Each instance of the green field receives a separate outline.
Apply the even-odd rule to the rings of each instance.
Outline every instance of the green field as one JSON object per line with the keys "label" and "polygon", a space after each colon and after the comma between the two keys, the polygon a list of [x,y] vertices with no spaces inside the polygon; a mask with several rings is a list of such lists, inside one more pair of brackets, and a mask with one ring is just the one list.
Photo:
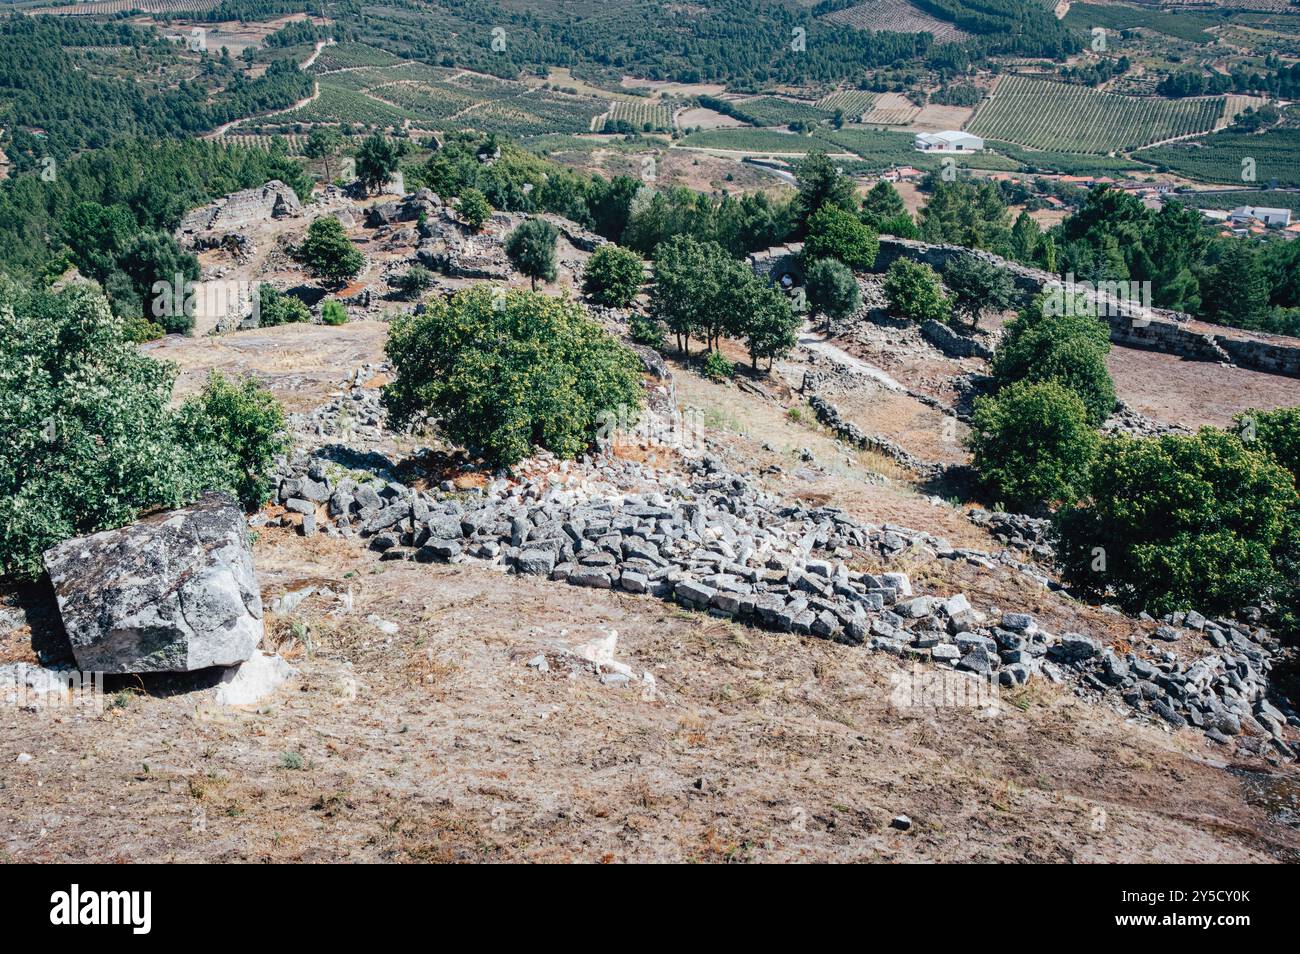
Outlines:
{"label": "green field", "polygon": [[1102,154],[1131,149],[1180,136],[1209,132],[1223,114],[1226,100],[1221,96],[1173,100],[1119,96],[1080,86],[1009,75],[1003,79],[992,96],[984,103],[966,128],[976,135],[1044,150]]}
{"label": "green field", "polygon": [[1065,23],[1086,33],[1096,26],[1117,30],[1143,28],[1178,39],[1196,43],[1208,43],[1214,41],[1214,36],[1205,32],[1208,28],[1225,22],[1220,18],[1196,15],[1191,13],[1170,13],[1155,9],[1138,10],[1130,7],[1081,3],[1073,3],[1065,19]]}
{"label": "green field", "polygon": [[643,102],[615,101],[609,106],[608,119],[612,121],[625,121],[642,130],[648,122],[651,130],[671,131],[673,120],[673,106],[658,100],[647,100]]}
{"label": "green field", "polygon": [[870,111],[873,107],[877,97],[875,93],[862,90],[851,90],[833,93],[816,102],[816,106],[821,109],[832,113],[836,110],[842,110],[847,117],[856,118]]}
{"label": "green field", "polygon": [[808,103],[791,100],[773,96],[760,96],[750,99],[737,101],[733,104],[737,115],[748,117],[757,125],[766,126],[781,126],[796,122],[817,123],[831,118],[833,113]]}
{"label": "green field", "polygon": [[[1229,184],[1267,184],[1275,181],[1279,186],[1300,187],[1300,128],[1272,128],[1263,134],[1236,133],[1228,130],[1196,140],[1139,151],[1137,157],[1187,177],[1203,181]],[[1246,159],[1253,160],[1254,180],[1243,179],[1243,171],[1250,171]]]}
{"label": "green field", "polygon": [[361,67],[393,65],[402,62],[400,58],[386,51],[360,43],[347,41],[324,47],[310,68],[311,72],[318,74],[340,69]]}
{"label": "green field", "polygon": [[1173,197],[1178,201],[1196,208],[1222,210],[1230,210],[1243,205],[1290,209],[1294,212],[1300,212],[1300,192],[1292,192],[1253,190],[1211,194],[1180,194]]}

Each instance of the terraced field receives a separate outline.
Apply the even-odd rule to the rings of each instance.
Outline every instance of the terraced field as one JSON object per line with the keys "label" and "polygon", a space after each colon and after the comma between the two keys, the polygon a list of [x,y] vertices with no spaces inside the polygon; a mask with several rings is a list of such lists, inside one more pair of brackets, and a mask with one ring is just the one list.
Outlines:
{"label": "terraced field", "polygon": [[796,122],[815,123],[830,119],[833,113],[814,104],[772,96],[760,96],[749,99],[739,100],[734,103],[738,112],[752,118],[757,125],[770,126],[781,126]]}
{"label": "terraced field", "polygon": [[642,129],[648,123],[652,130],[672,130],[674,105],[660,100],[647,100],[643,102],[631,102],[619,100],[612,103],[607,113],[593,121],[592,128],[597,129],[603,119],[628,122],[638,129]]}
{"label": "terraced field", "polygon": [[30,12],[34,14],[100,16],[114,15],[135,11],[150,14],[182,15],[186,13],[205,12],[215,8],[221,0],[89,0],[83,2],[58,6],[33,8]]}
{"label": "terraced field", "polygon": [[[341,67],[319,74],[320,96],[311,103],[271,118],[271,124],[349,123],[358,126],[383,128],[413,125],[421,129],[474,128],[521,137],[546,133],[577,133],[589,131],[595,118],[610,109],[608,101],[538,88],[481,74],[395,60],[391,66],[378,64]],[[364,49],[345,49],[343,58],[334,62],[354,62],[369,58]],[[235,131],[250,132],[266,123],[251,119]],[[671,121],[671,115],[666,106],[646,103],[663,111]]]}
{"label": "terraced field", "polygon": [[394,65],[403,62],[400,58],[388,52],[361,43],[345,41],[322,48],[315,61],[309,69],[311,73],[322,74],[341,69]]}
{"label": "terraced field", "polygon": [[1125,97],[1077,86],[1017,76],[1004,77],[993,94],[980,108],[966,130],[987,139],[1003,141],[1039,149],[1101,154],[1144,146],[1178,137],[1210,132],[1224,114],[1225,100],[1222,96],[1172,100]]}
{"label": "terraced field", "polygon": [[816,108],[833,113],[837,110],[842,110],[845,115],[853,121],[872,110],[877,98],[876,94],[868,91],[860,90],[850,90],[833,93],[816,102]]}
{"label": "terraced field", "polygon": [[862,30],[901,32],[929,32],[940,42],[950,42],[969,38],[970,34],[951,23],[937,18],[915,7],[906,0],[874,0],[828,14],[821,18],[827,22]]}

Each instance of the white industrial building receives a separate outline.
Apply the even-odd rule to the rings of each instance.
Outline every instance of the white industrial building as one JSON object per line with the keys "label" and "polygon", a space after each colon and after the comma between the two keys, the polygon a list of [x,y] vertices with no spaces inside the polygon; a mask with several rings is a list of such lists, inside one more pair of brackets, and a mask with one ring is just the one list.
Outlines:
{"label": "white industrial building", "polygon": [[915,136],[915,148],[920,151],[929,152],[978,152],[984,150],[984,142],[980,137],[961,131],[950,130],[936,133],[920,133]]}
{"label": "white industrial building", "polygon": [[1230,211],[1227,218],[1235,224],[1244,224],[1253,219],[1268,227],[1275,227],[1285,228],[1290,224],[1291,210],[1280,208],[1241,206]]}

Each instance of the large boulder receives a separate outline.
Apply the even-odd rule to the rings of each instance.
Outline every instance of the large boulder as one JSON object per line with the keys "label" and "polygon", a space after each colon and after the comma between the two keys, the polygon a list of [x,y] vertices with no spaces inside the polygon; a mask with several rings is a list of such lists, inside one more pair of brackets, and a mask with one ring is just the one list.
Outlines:
{"label": "large boulder", "polygon": [[232,497],[210,492],[190,507],[149,516],[129,526],[63,542],[43,554],[78,666],[83,670],[122,673],[183,672],[242,663],[252,655],[263,636],[262,609],[244,515]]}

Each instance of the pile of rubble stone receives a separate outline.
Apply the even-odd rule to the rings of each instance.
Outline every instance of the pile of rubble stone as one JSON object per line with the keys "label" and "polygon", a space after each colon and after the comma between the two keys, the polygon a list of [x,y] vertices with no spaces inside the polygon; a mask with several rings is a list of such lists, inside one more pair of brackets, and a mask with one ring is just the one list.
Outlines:
{"label": "pile of rubble stone", "polygon": [[[383,559],[427,562],[486,561],[507,571],[582,586],[653,595],[693,609],[779,631],[817,636],[952,668],[1012,688],[1039,676],[1072,684],[1079,693],[1102,695],[1180,726],[1192,725],[1220,743],[1238,735],[1242,745],[1292,756],[1300,747],[1283,740],[1283,724],[1298,721],[1267,701],[1267,677],[1277,648],[1265,630],[1226,620],[1208,621],[1192,613],[1177,622],[1201,631],[1216,651],[1188,662],[1162,646],[1154,661],[1133,651],[1121,655],[1084,634],[1050,635],[1025,614],[1008,612],[990,621],[961,594],[916,594],[906,573],[853,571],[850,564],[882,564],[909,552],[990,567],[1015,561],[950,545],[946,540],[899,526],[862,524],[835,508],[785,503],[708,457],[686,461],[686,474],[655,470],[637,462],[602,456],[572,464],[541,459],[535,476],[512,480],[500,475],[483,489],[420,491],[383,477],[343,473],[328,460],[300,452],[283,466],[277,497],[287,510],[280,523],[363,541]],[[1158,640],[1183,638],[1182,630],[1170,624],[1156,631]]]}

